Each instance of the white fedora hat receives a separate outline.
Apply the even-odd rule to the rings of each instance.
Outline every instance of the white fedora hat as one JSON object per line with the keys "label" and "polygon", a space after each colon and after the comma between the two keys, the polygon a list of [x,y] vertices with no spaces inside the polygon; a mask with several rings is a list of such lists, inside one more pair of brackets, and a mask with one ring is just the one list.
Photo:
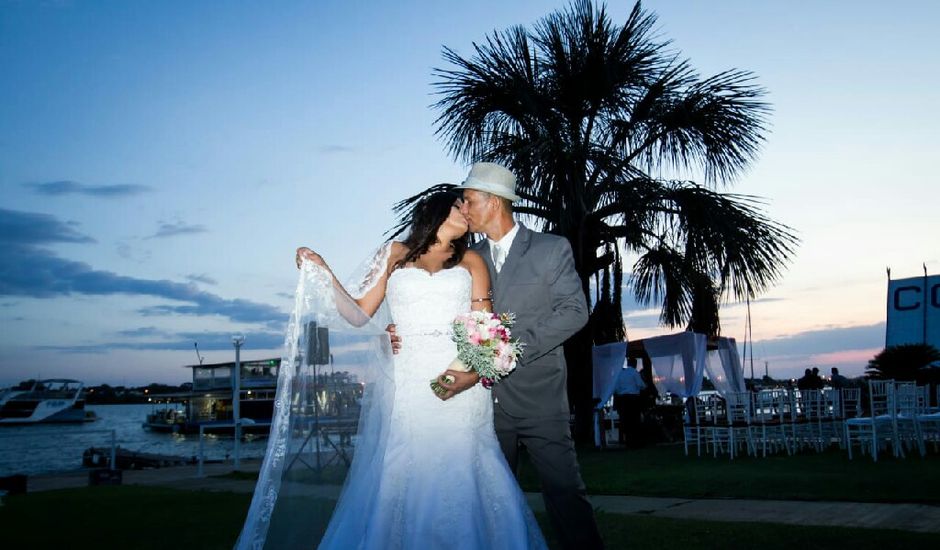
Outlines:
{"label": "white fedora hat", "polygon": [[520,200],[519,196],[515,194],[516,178],[512,172],[503,166],[495,163],[485,162],[478,162],[473,164],[467,177],[456,189],[471,189],[490,193],[515,202]]}

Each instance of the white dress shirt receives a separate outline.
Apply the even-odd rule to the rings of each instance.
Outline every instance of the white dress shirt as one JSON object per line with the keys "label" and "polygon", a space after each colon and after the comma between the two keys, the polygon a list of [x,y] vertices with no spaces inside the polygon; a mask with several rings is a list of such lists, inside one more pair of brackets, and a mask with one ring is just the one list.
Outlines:
{"label": "white dress shirt", "polygon": [[515,223],[510,231],[497,241],[488,238],[491,255],[496,272],[499,272],[507,256],[515,237],[518,232],[519,224]]}
{"label": "white dress shirt", "polygon": [[647,387],[641,376],[634,367],[624,366],[618,375],[614,393],[618,395],[639,395],[642,390]]}

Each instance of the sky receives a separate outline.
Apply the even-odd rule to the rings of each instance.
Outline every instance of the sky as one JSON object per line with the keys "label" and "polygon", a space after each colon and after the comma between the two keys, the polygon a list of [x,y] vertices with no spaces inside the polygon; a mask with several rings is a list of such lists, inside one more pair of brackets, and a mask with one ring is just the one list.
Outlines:
{"label": "sky", "polygon": [[[384,239],[383,233],[395,223],[391,205],[435,183],[462,181],[468,166],[450,157],[434,130],[434,69],[447,67],[440,54],[445,45],[466,56],[489,32],[534,22],[567,4],[557,1],[396,2],[323,0],[306,2],[60,1],[0,1],[0,387],[33,377],[72,377],[93,384],[183,383],[196,359],[194,341],[208,363],[234,360],[232,334],[245,334],[242,358],[279,357],[297,275],[292,259],[297,245],[315,247],[340,274],[351,272]],[[886,266],[896,278],[940,272],[935,158],[940,149],[938,4],[928,0],[792,2],[661,0],[642,4],[659,17],[658,30],[704,77],[733,67],[753,71],[773,107],[767,139],[754,164],[725,190],[764,197],[769,216],[795,229],[802,242],[779,284],[750,304],[755,370],[780,378],[797,376],[809,365],[857,376],[884,345]],[[627,301],[625,316],[630,339],[674,332],[658,324],[658,311]],[[742,341],[745,324],[744,305],[728,302],[721,310],[723,333]],[[610,1],[607,8],[614,22],[625,22],[633,2]]]}

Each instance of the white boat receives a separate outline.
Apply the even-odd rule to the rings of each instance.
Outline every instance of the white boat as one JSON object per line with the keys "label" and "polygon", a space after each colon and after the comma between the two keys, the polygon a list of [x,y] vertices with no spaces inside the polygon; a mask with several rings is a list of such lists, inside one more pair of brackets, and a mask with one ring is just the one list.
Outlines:
{"label": "white boat", "polygon": [[82,382],[68,379],[47,379],[36,381],[28,390],[14,389],[5,391],[0,397],[0,425],[51,423],[78,423],[96,420],[94,413],[85,411],[85,403]]}
{"label": "white boat", "polygon": [[8,388],[4,389],[0,389],[0,408],[9,400],[15,396],[26,392],[29,389],[15,388]]}

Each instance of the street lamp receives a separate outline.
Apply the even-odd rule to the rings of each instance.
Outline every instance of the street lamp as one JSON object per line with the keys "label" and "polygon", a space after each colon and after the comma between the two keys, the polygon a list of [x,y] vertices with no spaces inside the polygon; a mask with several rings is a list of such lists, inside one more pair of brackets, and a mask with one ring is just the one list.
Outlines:
{"label": "street lamp", "polygon": [[241,389],[240,384],[241,373],[240,360],[240,348],[244,344],[245,338],[242,334],[232,336],[232,341],[235,348],[235,366],[233,376],[233,411],[234,433],[234,467],[237,471],[240,466],[240,441],[241,437],[240,414],[240,393]]}

